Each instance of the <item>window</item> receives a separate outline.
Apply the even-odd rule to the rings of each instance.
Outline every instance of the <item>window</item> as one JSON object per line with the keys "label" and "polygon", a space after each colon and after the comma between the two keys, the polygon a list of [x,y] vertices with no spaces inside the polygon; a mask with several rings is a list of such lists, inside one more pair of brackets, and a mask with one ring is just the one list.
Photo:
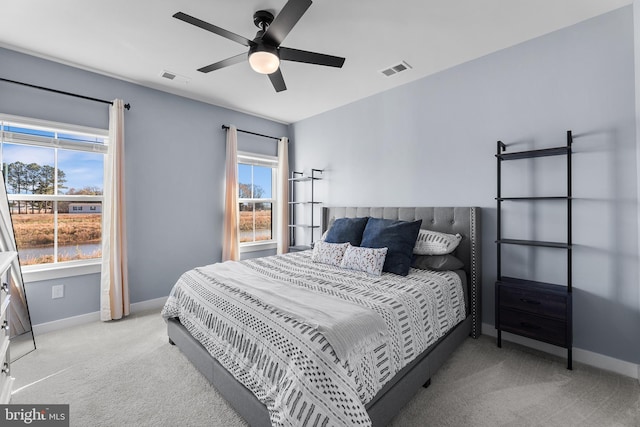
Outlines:
{"label": "window", "polygon": [[8,195],[11,215],[21,264],[28,273],[30,266],[49,267],[67,265],[71,262],[78,264],[94,263],[101,258],[101,241],[104,159],[107,149],[108,131],[11,116],[0,115],[0,152],[3,176]]}
{"label": "window", "polygon": [[251,246],[259,246],[262,250],[267,243],[273,245],[275,243],[274,236],[276,189],[277,157],[274,157],[243,153],[238,153],[239,215],[239,233],[241,248],[246,251]]}

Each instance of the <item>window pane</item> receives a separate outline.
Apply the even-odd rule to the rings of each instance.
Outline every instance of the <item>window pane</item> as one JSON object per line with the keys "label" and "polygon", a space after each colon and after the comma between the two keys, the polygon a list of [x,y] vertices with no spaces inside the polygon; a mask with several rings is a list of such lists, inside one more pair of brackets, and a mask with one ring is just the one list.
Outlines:
{"label": "window pane", "polygon": [[272,168],[261,166],[254,166],[253,178],[254,180],[254,198],[272,198]]}
{"label": "window pane", "polygon": [[254,205],[251,203],[240,203],[239,210],[240,217],[239,222],[240,223],[239,228],[240,229],[239,236],[239,242],[254,242]]}
{"label": "window pane", "polygon": [[251,165],[239,163],[238,166],[238,172],[239,194],[239,198],[252,198],[252,167]]}
{"label": "window pane", "polygon": [[83,259],[101,258],[101,220],[102,202],[73,202],[67,203],[59,202],[58,227],[58,262]]}
{"label": "window pane", "polygon": [[255,241],[271,240],[273,235],[272,212],[272,203],[258,203],[255,207]]}
{"label": "window pane", "polygon": [[55,137],[55,133],[52,131],[48,131],[30,128],[26,128],[15,126],[6,126],[5,129],[6,131],[16,133],[41,136],[53,138]]}
{"label": "window pane", "polygon": [[103,187],[104,155],[70,150],[58,149],[58,175],[59,191],[63,194],[99,195],[103,194]]}
{"label": "window pane", "polygon": [[37,147],[6,143],[2,145],[3,167],[6,177],[7,192],[11,194],[53,194],[54,156],[54,150],[49,148]]}
{"label": "window pane", "polygon": [[240,205],[240,223],[239,230],[241,243],[249,243],[274,240],[272,202],[261,203],[259,199],[273,199],[274,195],[273,171],[275,163],[254,158],[240,158],[238,163],[239,191],[239,196],[243,201]]}
{"label": "window pane", "polygon": [[60,141],[98,143],[106,144],[106,137],[78,133],[73,131],[58,133],[54,130],[41,130],[19,125],[4,130],[45,138],[29,138],[34,145],[40,141],[47,146],[27,145],[1,142],[3,172],[9,196],[11,212],[21,264],[28,265],[52,263],[101,257],[102,202],[88,202],[12,200],[17,195],[103,195],[104,152],[78,151],[73,148],[84,144],[73,144],[64,148],[51,144],[46,138],[57,137]]}
{"label": "window pane", "polygon": [[10,201],[11,216],[16,238],[16,243],[19,254],[20,262],[22,266],[29,265],[49,263],[54,262],[54,216],[51,202]]}

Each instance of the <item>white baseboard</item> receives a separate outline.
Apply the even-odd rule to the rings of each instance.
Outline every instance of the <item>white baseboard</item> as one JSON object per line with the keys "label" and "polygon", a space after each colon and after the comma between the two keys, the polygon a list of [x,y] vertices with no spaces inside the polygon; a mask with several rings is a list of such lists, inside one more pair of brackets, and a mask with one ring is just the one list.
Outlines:
{"label": "white baseboard", "polygon": [[[96,321],[100,321],[100,311],[80,315],[48,322],[32,325],[33,332],[35,336],[49,332],[55,331]],[[161,309],[166,301],[168,297],[163,297],[154,299],[130,304],[130,313],[134,313],[156,309]]]}
{"label": "white baseboard", "polygon": [[162,297],[154,299],[131,304],[130,309],[131,313],[135,313],[150,310],[161,309],[166,302],[168,297]]}
{"label": "white baseboard", "polygon": [[[573,350],[573,360],[581,363],[636,379],[640,382],[640,365],[590,351],[574,347]],[[502,332],[502,339],[551,354],[562,357],[566,357],[566,349],[505,332]],[[489,336],[497,337],[497,332],[493,324],[482,323],[482,333]]]}
{"label": "white baseboard", "polygon": [[33,332],[35,337],[42,334],[72,327],[96,321],[100,321],[100,312],[93,312],[85,314],[38,324],[32,325]]}

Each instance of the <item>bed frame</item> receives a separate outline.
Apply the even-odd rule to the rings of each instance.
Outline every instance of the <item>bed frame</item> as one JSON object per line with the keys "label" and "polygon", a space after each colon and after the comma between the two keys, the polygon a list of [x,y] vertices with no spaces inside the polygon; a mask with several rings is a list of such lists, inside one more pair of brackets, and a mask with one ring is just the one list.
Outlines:
{"label": "bed frame", "polygon": [[[403,207],[399,208],[345,207],[323,208],[323,230],[327,229],[335,219],[345,217],[370,217],[411,221],[422,219],[422,228],[454,234],[459,233],[464,236],[454,254],[464,262],[464,269],[467,274],[468,297],[467,318],[437,342],[432,345],[413,361],[394,376],[366,406],[367,411],[372,421],[373,426],[385,426],[413,397],[420,387],[429,385],[431,377],[450,355],[468,336],[478,338],[481,332],[480,232],[480,209],[476,207]],[[235,410],[252,426],[271,426],[268,410],[255,396],[219,364],[197,340],[190,335],[177,319],[168,319],[169,342],[176,345],[195,366],[213,385]]]}

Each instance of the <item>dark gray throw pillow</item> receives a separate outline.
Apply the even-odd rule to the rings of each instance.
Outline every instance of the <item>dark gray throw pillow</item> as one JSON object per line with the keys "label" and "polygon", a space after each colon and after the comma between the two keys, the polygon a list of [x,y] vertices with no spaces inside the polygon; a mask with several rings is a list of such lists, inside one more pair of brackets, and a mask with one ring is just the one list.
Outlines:
{"label": "dark gray throw pillow", "polygon": [[369,218],[363,233],[361,245],[363,247],[380,248],[387,247],[388,250],[383,269],[383,271],[394,273],[399,275],[406,276],[411,268],[413,257],[413,251],[422,220],[412,221],[414,222],[374,218]]}
{"label": "dark gray throw pillow", "polygon": [[342,218],[336,219],[327,234],[325,241],[329,243],[344,243],[348,242],[354,246],[360,246],[364,230],[368,221],[369,217],[364,217],[362,218]]}
{"label": "dark gray throw pillow", "polygon": [[446,255],[415,255],[414,258],[412,267],[421,269],[440,271],[457,270],[464,268],[464,262],[452,255],[448,254]]}

